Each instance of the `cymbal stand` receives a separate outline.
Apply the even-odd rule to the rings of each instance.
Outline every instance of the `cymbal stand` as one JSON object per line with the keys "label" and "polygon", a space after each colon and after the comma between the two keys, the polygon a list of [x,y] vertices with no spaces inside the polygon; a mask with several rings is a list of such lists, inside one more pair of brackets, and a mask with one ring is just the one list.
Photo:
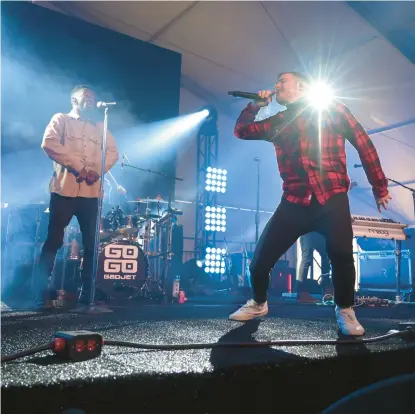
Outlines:
{"label": "cymbal stand", "polygon": [[65,276],[67,267],[69,250],[69,227],[68,225],[65,229],[64,238],[64,244],[63,249],[64,247],[63,256],[63,262],[61,276],[61,283],[60,290],[64,290],[65,284]]}
{"label": "cymbal stand", "polygon": [[[398,304],[402,303],[403,301],[401,294],[401,270],[402,248],[402,240],[395,240],[395,263],[396,285],[396,290],[395,303]],[[387,177],[388,180],[393,182],[398,185],[410,191],[412,194],[414,209],[414,215],[415,213],[415,189],[408,187],[401,183],[395,180],[391,179]]]}
{"label": "cymbal stand", "polygon": [[162,275],[163,283],[165,284],[167,280],[169,268],[170,268],[170,263],[172,259],[173,254],[172,249],[172,237],[173,215],[169,212],[166,216],[163,224],[164,228],[164,244],[163,242],[161,253],[165,253],[161,256],[163,259],[163,264]]}
{"label": "cymbal stand", "polygon": [[[7,216],[6,233],[4,250],[2,264],[1,262],[2,268],[1,268],[3,276],[7,273],[9,272],[9,253],[10,245],[12,241],[11,234],[11,215],[10,210]],[[32,287],[32,292],[33,290],[33,285]]]}
{"label": "cymbal stand", "polygon": [[[37,210],[36,226],[34,242],[33,257],[33,263],[31,279],[31,291],[34,292],[35,283],[36,271],[36,270],[38,266],[38,246],[40,238],[40,234],[41,214],[41,210],[40,206]],[[52,281],[51,281],[53,284],[54,279],[53,275],[52,277]]]}
{"label": "cymbal stand", "polygon": [[[158,171],[143,168],[132,165],[124,153],[123,157],[128,163],[124,163],[124,167],[128,167],[139,171],[152,173],[163,177],[168,180],[171,180],[170,190],[168,196],[168,206],[167,211],[169,215],[169,220],[171,219],[171,215],[177,210],[172,209],[171,205],[173,197],[174,185],[173,185],[175,181],[183,181],[183,178],[181,178]],[[164,264],[162,272],[164,282],[167,276],[169,263],[171,259],[172,252],[171,251],[171,235],[168,239],[167,243],[164,243],[166,250],[159,252],[156,257],[164,257]],[[171,234],[171,230],[167,233]]]}
{"label": "cymbal stand", "polygon": [[231,259],[228,251],[228,247],[226,237],[224,237],[223,242],[226,250],[225,254],[222,254],[222,257],[224,261],[225,265],[225,274],[227,278],[228,285],[231,286],[232,286],[232,281],[230,281],[231,277],[232,277],[231,272],[231,267],[232,267],[231,263]]}
{"label": "cymbal stand", "polygon": [[256,245],[257,245],[259,237],[259,230],[260,218],[259,214],[260,196],[260,168],[261,160],[259,157],[255,157],[254,160],[257,164],[257,183],[256,200],[256,204],[255,225],[255,241]]}

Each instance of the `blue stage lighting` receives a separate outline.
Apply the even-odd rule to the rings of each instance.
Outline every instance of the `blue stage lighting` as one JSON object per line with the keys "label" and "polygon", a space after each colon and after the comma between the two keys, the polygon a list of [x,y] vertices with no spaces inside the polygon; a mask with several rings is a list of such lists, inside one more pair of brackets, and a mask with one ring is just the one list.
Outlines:
{"label": "blue stage lighting", "polygon": [[226,249],[224,248],[207,247],[206,250],[205,258],[203,262],[204,268],[205,273],[217,274],[224,274],[226,270],[225,260],[223,256],[226,254]]}
{"label": "blue stage lighting", "polygon": [[205,230],[207,231],[226,232],[226,208],[222,207],[214,206],[206,206],[205,211]]}
{"label": "blue stage lighting", "polygon": [[206,181],[205,179],[206,188],[205,186],[206,191],[216,192],[221,193],[226,193],[227,175],[227,170],[214,167],[208,167],[206,170]]}

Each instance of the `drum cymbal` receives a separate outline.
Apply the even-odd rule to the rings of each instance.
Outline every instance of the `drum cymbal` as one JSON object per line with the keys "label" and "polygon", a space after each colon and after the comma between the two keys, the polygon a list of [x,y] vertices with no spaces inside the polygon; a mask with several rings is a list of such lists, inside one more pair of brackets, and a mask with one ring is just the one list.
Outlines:
{"label": "drum cymbal", "polygon": [[160,199],[142,199],[138,200],[126,201],[126,203],[138,204],[142,204],[155,203],[168,204],[168,201],[167,201]]}
{"label": "drum cymbal", "polygon": [[155,214],[148,214],[140,216],[139,217],[144,220],[153,219],[158,219],[162,216]]}
{"label": "drum cymbal", "polygon": [[100,237],[101,239],[105,239],[113,236],[115,234],[112,231],[108,230],[100,230]]}
{"label": "drum cymbal", "polygon": [[147,203],[157,203],[168,204],[168,201],[167,201],[160,199],[143,199],[139,201],[142,201],[140,202]]}
{"label": "drum cymbal", "polygon": [[132,235],[136,233],[138,233],[139,229],[134,227],[129,227],[125,226],[127,227],[120,227],[115,230],[115,234],[120,235]]}

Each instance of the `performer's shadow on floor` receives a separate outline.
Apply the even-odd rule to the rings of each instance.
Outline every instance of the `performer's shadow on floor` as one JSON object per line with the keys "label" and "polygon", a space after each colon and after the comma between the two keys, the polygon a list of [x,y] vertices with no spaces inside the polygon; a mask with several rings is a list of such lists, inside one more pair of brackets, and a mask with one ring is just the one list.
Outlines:
{"label": "performer's shadow on floor", "polygon": [[[260,347],[247,347],[243,348],[239,347],[213,348],[210,357],[210,362],[215,369],[219,369],[245,365],[277,364],[291,362],[305,361],[309,359],[280,350],[272,348],[268,346],[262,346]],[[257,331],[261,321],[259,320],[252,320],[228,332],[219,339],[218,343],[241,342],[259,343],[252,335]]]}

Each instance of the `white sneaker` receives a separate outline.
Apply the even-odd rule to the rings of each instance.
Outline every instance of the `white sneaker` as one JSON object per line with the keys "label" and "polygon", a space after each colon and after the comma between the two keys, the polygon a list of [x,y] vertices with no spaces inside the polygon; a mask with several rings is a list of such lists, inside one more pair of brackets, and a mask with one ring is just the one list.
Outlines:
{"label": "white sneaker", "polygon": [[342,334],[350,336],[361,336],[365,334],[365,330],[362,326],[358,321],[355,315],[353,308],[341,308],[336,306],[335,312],[338,326]]}
{"label": "white sneaker", "polygon": [[265,316],[268,312],[268,307],[267,302],[261,304],[257,304],[252,298],[244,305],[238,310],[229,316],[229,319],[237,321],[246,321],[251,320],[257,317]]}

